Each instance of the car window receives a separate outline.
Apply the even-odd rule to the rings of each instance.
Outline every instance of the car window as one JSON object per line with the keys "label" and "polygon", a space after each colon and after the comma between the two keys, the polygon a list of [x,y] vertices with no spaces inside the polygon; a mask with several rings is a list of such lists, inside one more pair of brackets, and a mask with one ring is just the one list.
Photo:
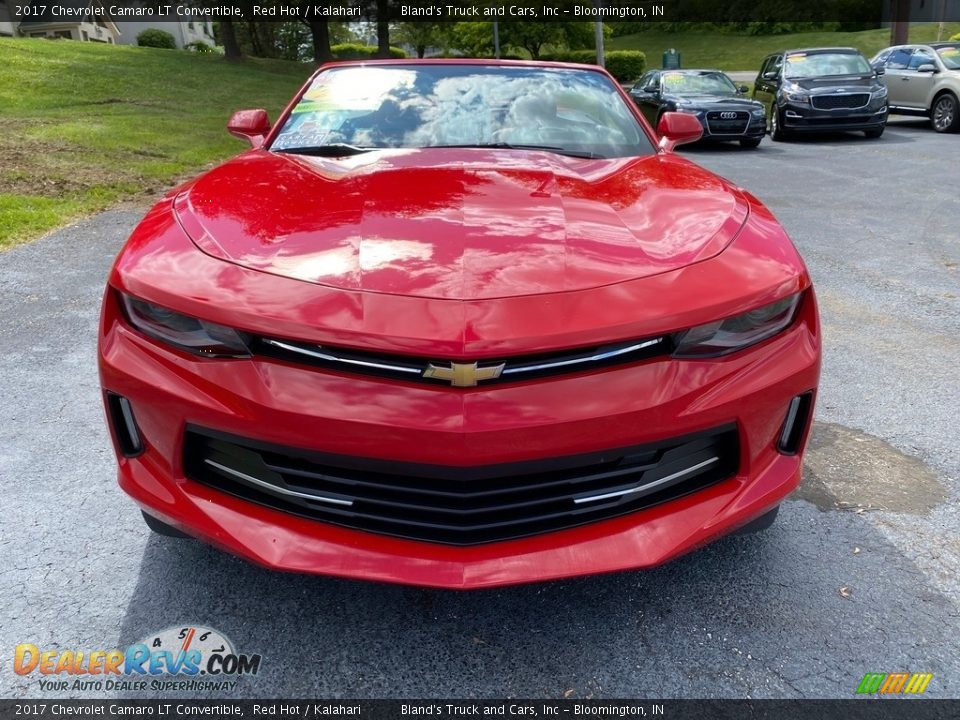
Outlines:
{"label": "car window", "polygon": [[664,91],[681,95],[737,95],[737,88],[727,76],[718,72],[705,73],[691,72],[665,72],[662,77]]}
{"label": "car window", "polygon": [[936,50],[946,68],[953,70],[960,70],[960,44],[957,45],[940,47]]}
{"label": "car window", "polygon": [[886,61],[886,69],[896,70],[907,69],[912,53],[912,48],[895,48],[890,54]]}
{"label": "car window", "polygon": [[362,148],[417,148],[446,146],[537,145],[568,152],[587,153],[610,158],[651,154],[655,149],[627,104],[607,75],[590,70],[458,64],[336,66],[317,75],[284,122],[270,148],[275,151],[302,152],[328,145],[350,145]]}
{"label": "car window", "polygon": [[909,60],[908,69],[913,70],[917,70],[921,65],[930,64],[936,66],[936,62],[931,52],[923,49],[916,49]]}
{"label": "car window", "polygon": [[786,59],[785,72],[785,78],[795,78],[850,75],[872,73],[872,69],[864,57],[858,53],[832,52],[821,52],[815,53],[795,52],[789,54]]}
{"label": "car window", "polygon": [[875,66],[880,65],[886,65],[887,61],[889,57],[893,51],[890,49],[879,52],[871,61],[871,65]]}

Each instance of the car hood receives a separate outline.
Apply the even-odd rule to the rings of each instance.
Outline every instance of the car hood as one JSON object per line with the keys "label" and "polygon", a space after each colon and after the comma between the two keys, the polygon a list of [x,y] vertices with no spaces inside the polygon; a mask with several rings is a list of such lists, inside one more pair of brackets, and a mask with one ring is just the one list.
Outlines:
{"label": "car hood", "polygon": [[667,98],[684,108],[694,107],[720,110],[724,109],[749,111],[755,108],[762,107],[761,103],[750,98],[727,95],[691,95],[675,96],[671,95]]}
{"label": "car hood", "polygon": [[251,151],[205,174],[177,196],[173,206],[181,226],[201,250],[217,258],[262,272],[347,290],[465,300],[582,290],[662,273],[712,257],[728,245],[746,220],[748,205],[740,192],[719,178],[680,157],[668,154],[606,160],[581,160],[543,152],[432,149],[375,151],[347,158],[331,159]]}
{"label": "car hood", "polygon": [[867,92],[880,85],[880,81],[873,75],[852,76],[833,76],[809,78],[786,78],[785,83],[796,85],[814,94],[830,94],[838,92]]}

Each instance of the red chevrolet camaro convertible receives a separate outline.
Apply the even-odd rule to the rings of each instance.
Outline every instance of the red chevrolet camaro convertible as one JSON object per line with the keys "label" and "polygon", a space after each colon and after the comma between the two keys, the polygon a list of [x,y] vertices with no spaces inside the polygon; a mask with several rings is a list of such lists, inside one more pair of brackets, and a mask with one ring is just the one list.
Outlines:
{"label": "red chevrolet camaro convertible", "polygon": [[673,153],[674,145],[698,139],[701,126],[689,115],[666,113],[655,134],[613,78],[597,66],[459,60],[348,63],[325,66],[313,75],[272,128],[263,110],[237,112],[227,129],[251,141],[252,149],[170,192],[142,220],[117,258],[105,294],[99,340],[100,373],[122,488],[136,500],[152,530],[195,537],[274,569],[441,587],[478,588],[658,565],[726,533],[768,527],[782,501],[797,485],[819,377],[820,347],[817,307],[808,271],[782,227],[754,196]]}

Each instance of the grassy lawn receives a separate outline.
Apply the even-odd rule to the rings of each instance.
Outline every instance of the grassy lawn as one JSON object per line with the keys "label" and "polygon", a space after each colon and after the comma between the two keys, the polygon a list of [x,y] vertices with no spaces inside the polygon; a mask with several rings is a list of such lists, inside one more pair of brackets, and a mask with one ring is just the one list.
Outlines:
{"label": "grassy lawn", "polygon": [[305,65],[280,61],[250,60],[238,65],[228,64],[220,56],[133,47],[28,39],[0,39],[0,114],[5,130],[0,135],[0,248],[30,239],[58,226],[121,201],[153,194],[188,174],[243,150],[246,145],[226,134],[225,123],[233,110],[245,107],[266,107],[274,119],[312,69]]}
{"label": "grassy lawn", "polygon": [[[853,33],[825,32],[769,36],[754,36],[715,34],[673,34],[654,31],[612,38],[608,45],[609,49],[645,51],[649,68],[660,68],[662,52],[675,47],[681,54],[683,68],[709,67],[729,71],[757,70],[766,54],[780,50],[819,46],[853,46],[861,50],[869,59],[881,49],[889,45],[889,29],[879,29]],[[910,42],[934,41],[937,35],[937,24],[913,24],[910,31]],[[944,40],[960,31],[960,23],[947,23]]]}

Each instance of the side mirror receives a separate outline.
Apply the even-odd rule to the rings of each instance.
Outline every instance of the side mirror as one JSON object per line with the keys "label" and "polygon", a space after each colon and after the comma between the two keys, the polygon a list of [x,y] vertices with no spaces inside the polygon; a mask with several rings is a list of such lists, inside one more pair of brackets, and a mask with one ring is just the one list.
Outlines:
{"label": "side mirror", "polygon": [[885,74],[885,66],[882,64],[876,64],[873,68],[877,76],[881,76]]}
{"label": "side mirror", "polygon": [[770,71],[763,73],[762,78],[768,80],[776,80],[779,74],[775,71]]}
{"label": "side mirror", "polygon": [[742,84],[736,87],[739,94],[746,94],[749,92],[749,88],[746,84]]}
{"label": "side mirror", "polygon": [[934,64],[926,63],[921,65],[916,69],[920,73],[936,73],[938,72],[937,68]]}
{"label": "side mirror", "polygon": [[249,109],[235,112],[228,121],[227,128],[228,132],[238,138],[245,139],[255,148],[260,148],[271,128],[266,109]]}
{"label": "side mirror", "polygon": [[665,112],[661,117],[657,127],[657,132],[661,137],[659,145],[663,149],[670,152],[678,145],[695,142],[703,136],[703,128],[699,120],[691,114],[675,112]]}

